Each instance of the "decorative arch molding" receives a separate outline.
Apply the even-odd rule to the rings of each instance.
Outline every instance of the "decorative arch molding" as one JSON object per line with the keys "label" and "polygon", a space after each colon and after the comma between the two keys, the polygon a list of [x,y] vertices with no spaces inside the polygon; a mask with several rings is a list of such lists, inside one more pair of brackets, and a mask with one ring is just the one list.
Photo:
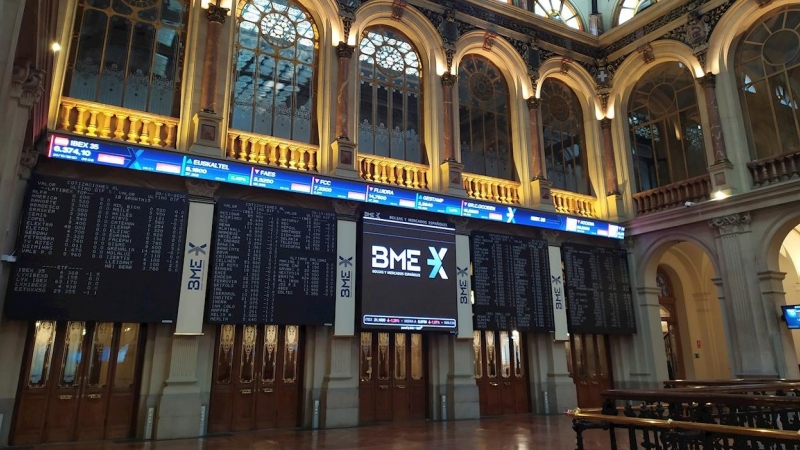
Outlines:
{"label": "decorative arch molding", "polygon": [[507,40],[500,36],[494,37],[491,51],[484,50],[485,32],[481,31],[475,31],[464,34],[457,42],[451,70],[456,72],[459,65],[464,56],[471,53],[477,53],[493,62],[503,73],[509,83],[509,90],[512,94],[512,100],[516,95],[526,99],[531,96],[533,89],[527,71],[527,66],[517,51]]}
{"label": "decorative arch molding", "polygon": [[[300,4],[311,16],[315,24],[321,31],[320,41],[324,42],[325,37],[329,37],[331,41],[331,45],[335,45],[344,38],[344,32],[342,24],[338,14],[338,6],[334,0],[293,0]],[[235,13],[235,18],[238,18],[241,13],[242,9],[248,2],[248,0],[238,0]]]}
{"label": "decorative arch molding", "polygon": [[[444,72],[445,58],[442,39],[439,33],[427,18],[418,10],[411,5],[407,6],[401,20],[392,19],[392,1],[386,0],[372,0],[356,11],[356,15],[353,28],[350,32],[348,44],[357,46],[360,40],[360,34],[368,28],[377,25],[386,25],[396,29],[405,35],[414,45],[419,53],[421,59],[425,61],[423,68],[423,75],[428,79],[432,73],[440,74]],[[425,55],[433,55],[433,60]],[[434,61],[436,66],[431,65]]]}
{"label": "decorative arch molding", "polygon": [[[656,275],[658,266],[662,258],[676,243],[683,242],[688,242],[696,246],[707,255],[712,264],[716,274],[721,274],[719,262],[716,252],[714,250],[713,242],[709,243],[696,236],[686,232],[673,232],[660,237],[646,247],[640,259],[644,263],[639,266],[644,269],[637,271],[636,278],[636,286],[643,286],[656,287]],[[682,252],[675,252],[675,256],[682,255]]]}
{"label": "decorative arch molding", "polygon": [[725,14],[714,29],[710,37],[706,63],[707,72],[718,74],[722,71],[730,70],[733,63],[733,54],[739,37],[753,25],[777,9],[791,5],[797,5],[796,0],[774,0],[770,3],[761,7],[756,1],[735,2]]}
{"label": "decorative arch molding", "polygon": [[641,77],[649,70],[657,64],[672,61],[680,62],[689,69],[695,79],[702,77],[705,73],[702,65],[687,45],[673,40],[661,40],[650,43],[655,61],[647,64],[638,52],[630,54],[623,62],[615,74],[611,97],[608,108],[615,116],[617,107],[623,108],[620,114],[624,115],[633,88]]}
{"label": "decorative arch molding", "polygon": [[594,112],[596,117],[599,112],[599,108],[596,101],[595,91],[596,83],[594,79],[582,65],[578,64],[570,64],[567,74],[562,72],[562,57],[553,57],[544,62],[539,69],[540,76],[536,88],[535,97],[540,98],[542,84],[547,78],[551,77],[564,82],[576,93],[581,101],[582,106],[587,113]]}
{"label": "decorative arch molding", "polygon": [[779,262],[779,258],[781,247],[787,235],[796,227],[800,224],[800,210],[791,208],[786,208],[787,212],[779,216],[768,225],[765,229],[764,235],[767,245],[764,251],[760,252],[756,255],[756,260],[759,271],[763,271],[767,270],[774,271],[780,271]]}

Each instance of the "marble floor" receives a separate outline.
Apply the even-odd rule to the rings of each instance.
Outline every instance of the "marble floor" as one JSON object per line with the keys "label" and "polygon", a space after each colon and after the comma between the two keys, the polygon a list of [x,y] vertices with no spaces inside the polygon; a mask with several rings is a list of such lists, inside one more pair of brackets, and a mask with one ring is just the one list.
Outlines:
{"label": "marble floor", "polygon": [[[230,450],[237,449],[267,450],[278,449],[282,450],[307,449],[342,450],[348,449],[367,450],[519,450],[527,449],[546,450],[575,450],[575,435],[571,427],[571,419],[565,416],[542,416],[520,415],[485,419],[448,422],[411,422],[329,430],[276,430],[228,434],[197,439],[158,441],[121,442],[117,441],[46,445],[31,448],[38,450]],[[610,450],[608,432],[599,430],[585,432],[585,450]],[[626,442],[622,432],[618,432],[618,448],[625,448]]]}

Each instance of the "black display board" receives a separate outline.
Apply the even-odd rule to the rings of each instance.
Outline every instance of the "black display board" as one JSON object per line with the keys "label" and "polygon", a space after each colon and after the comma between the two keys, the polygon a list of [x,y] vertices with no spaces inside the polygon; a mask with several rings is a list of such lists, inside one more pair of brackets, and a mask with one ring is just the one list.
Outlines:
{"label": "black display board", "polygon": [[625,250],[570,243],[564,243],[561,248],[565,272],[565,289],[568,317],[568,328],[571,333],[596,334],[634,334],[636,330],[627,255]]}
{"label": "black display board", "polygon": [[320,211],[229,199],[220,199],[217,204],[210,295],[207,313],[209,322],[238,324],[245,323],[310,325],[330,325],[334,322],[337,221],[335,212]]}
{"label": "black display board", "polygon": [[515,330],[523,332],[537,331],[546,332],[555,330],[550,278],[548,244],[546,240],[474,231],[471,236],[471,259],[473,266],[473,278],[474,302],[473,306],[474,328],[481,330]]}
{"label": "black display board", "polygon": [[141,322],[170,322],[176,319],[178,305],[189,201],[185,194],[88,181],[43,176],[31,178],[25,200],[16,256],[5,312],[9,318],[33,320],[59,320]]}
{"label": "black display board", "polygon": [[410,330],[456,332],[458,299],[457,292],[455,230],[445,222],[406,211],[388,212],[384,211],[365,211],[361,225],[360,296],[360,324],[363,329],[382,330]]}

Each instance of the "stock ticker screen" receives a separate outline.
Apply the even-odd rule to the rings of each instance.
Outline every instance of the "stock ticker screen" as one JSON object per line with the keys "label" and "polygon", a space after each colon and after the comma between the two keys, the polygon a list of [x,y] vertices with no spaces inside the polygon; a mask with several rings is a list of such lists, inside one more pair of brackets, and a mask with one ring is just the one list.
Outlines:
{"label": "stock ticker screen", "polygon": [[361,238],[360,316],[362,329],[387,331],[398,330],[419,330],[449,332],[456,333],[457,299],[455,231],[447,223],[408,214],[365,211],[361,226]]}

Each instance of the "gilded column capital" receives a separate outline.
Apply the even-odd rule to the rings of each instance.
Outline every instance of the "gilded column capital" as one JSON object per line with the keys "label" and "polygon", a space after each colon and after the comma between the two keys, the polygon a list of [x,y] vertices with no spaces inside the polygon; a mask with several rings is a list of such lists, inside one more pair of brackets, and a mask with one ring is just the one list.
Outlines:
{"label": "gilded column capital", "polygon": [[348,45],[344,42],[340,42],[336,47],[337,57],[339,58],[350,59],[354,53],[355,47]]}
{"label": "gilded column capital", "polygon": [[611,128],[611,125],[612,121],[610,118],[606,117],[604,117],[604,118],[600,120],[601,129],[606,130]]}
{"label": "gilded column capital", "polygon": [[445,72],[445,73],[441,75],[441,80],[442,86],[447,86],[451,87],[454,86],[457,80],[457,76],[449,72]]}
{"label": "gilded column capital", "polygon": [[215,23],[224,24],[229,11],[229,9],[218,6],[212,3],[209,3],[207,11],[207,18],[209,22]]}
{"label": "gilded column capital", "polygon": [[698,80],[701,86],[705,88],[715,88],[716,84],[716,77],[717,76],[710,72]]}
{"label": "gilded column capital", "polygon": [[186,188],[188,193],[193,196],[213,198],[216,191],[220,186],[220,183],[212,181],[188,178],[185,181]]}
{"label": "gilded column capital", "polygon": [[532,96],[526,99],[526,104],[529,110],[532,109],[538,109],[540,105],[541,101],[540,99],[535,97],[536,96]]}
{"label": "gilded column capital", "polygon": [[352,201],[346,200],[336,199],[332,201],[334,210],[340,219],[344,219],[355,220],[358,207],[359,203]]}

